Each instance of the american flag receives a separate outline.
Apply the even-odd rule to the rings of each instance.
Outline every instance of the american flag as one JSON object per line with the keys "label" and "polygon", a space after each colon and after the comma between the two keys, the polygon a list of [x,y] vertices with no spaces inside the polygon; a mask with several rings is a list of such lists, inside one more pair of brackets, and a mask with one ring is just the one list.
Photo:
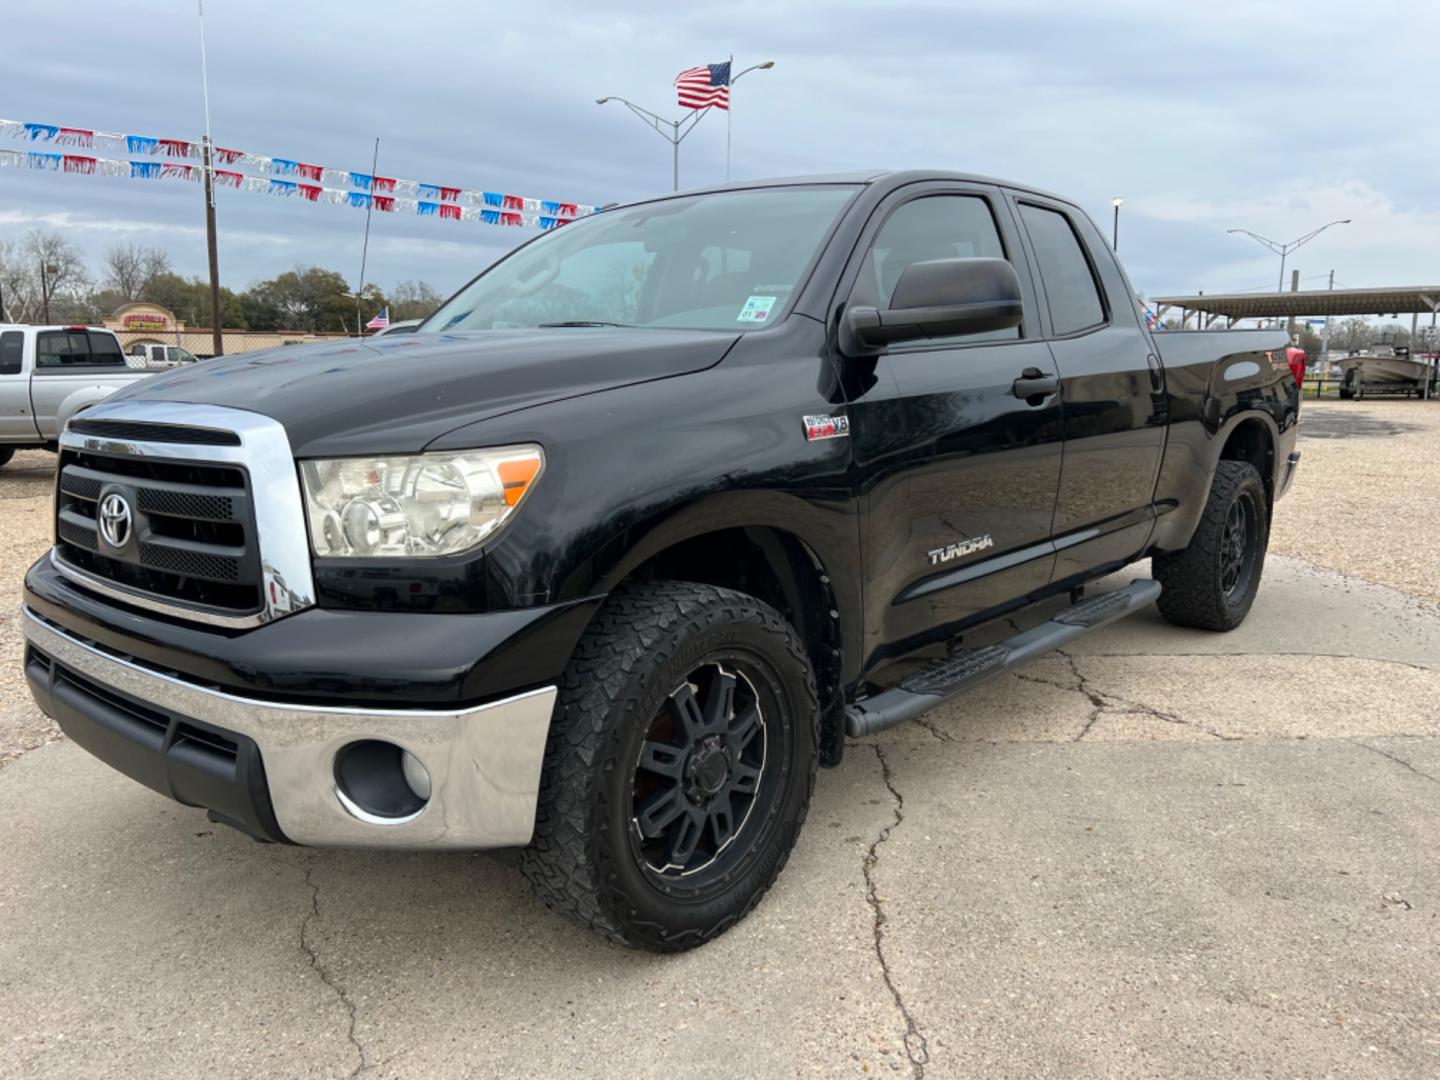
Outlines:
{"label": "american flag", "polygon": [[390,322],[388,314],[388,306],[379,312],[375,317],[366,324],[366,329],[377,330],[388,328]]}
{"label": "american flag", "polygon": [[676,77],[675,82],[678,92],[678,102],[681,107],[695,109],[711,107],[728,110],[731,65],[728,61],[723,63],[704,65],[685,70]]}

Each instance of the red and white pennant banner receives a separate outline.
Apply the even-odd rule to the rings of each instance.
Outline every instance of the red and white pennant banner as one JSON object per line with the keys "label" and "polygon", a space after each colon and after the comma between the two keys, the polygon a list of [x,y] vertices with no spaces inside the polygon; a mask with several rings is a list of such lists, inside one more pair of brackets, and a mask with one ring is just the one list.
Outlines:
{"label": "red and white pennant banner", "polygon": [[[563,222],[595,212],[596,206],[443,185],[346,170],[216,146],[212,152],[216,183],[239,188],[248,177],[240,169],[250,168],[272,177],[286,178],[279,189],[265,188],[272,194],[290,194],[284,183],[309,190],[324,183],[341,184],[374,198],[377,210],[384,201],[413,196],[416,203],[496,211],[507,217],[516,213]],[[127,162],[130,167],[156,163],[160,170],[121,169],[110,174],[148,178],[159,175],[183,177],[184,160],[202,160],[203,148],[198,142],[38,123],[0,119],[0,133],[30,141],[84,149],[114,148],[142,158]],[[67,171],[87,171],[80,163],[108,161],[83,155],[31,152],[31,156],[46,160],[59,158],[55,168]],[[484,213],[456,218],[488,220]],[[29,167],[50,168],[42,162]],[[456,219],[453,213],[435,214]],[[65,163],[72,158],[76,166]]]}

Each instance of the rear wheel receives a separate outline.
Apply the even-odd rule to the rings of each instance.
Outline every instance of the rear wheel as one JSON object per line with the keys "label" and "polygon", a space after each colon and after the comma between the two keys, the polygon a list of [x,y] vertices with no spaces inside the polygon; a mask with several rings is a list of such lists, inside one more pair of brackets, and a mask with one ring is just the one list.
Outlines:
{"label": "rear wheel", "polygon": [[1152,563],[1153,574],[1163,587],[1157,606],[1166,620],[1179,625],[1227,632],[1241,624],[1251,608],[1260,583],[1268,540],[1268,514],[1264,488],[1258,472],[1248,462],[1220,461],[1202,518],[1187,548],[1174,554],[1156,556]]}
{"label": "rear wheel", "polygon": [[0,467],[4,467],[12,458],[14,453],[14,449],[10,447],[0,447]]}
{"label": "rear wheel", "polygon": [[793,628],[773,609],[744,593],[697,584],[665,582],[632,587],[611,597],[579,644],[564,677],[547,747],[534,836],[520,864],[533,889],[551,908],[624,944],[664,952],[689,949],[722,933],[751,910],[780,873],[804,821],[816,771],[819,710],[807,656]]}

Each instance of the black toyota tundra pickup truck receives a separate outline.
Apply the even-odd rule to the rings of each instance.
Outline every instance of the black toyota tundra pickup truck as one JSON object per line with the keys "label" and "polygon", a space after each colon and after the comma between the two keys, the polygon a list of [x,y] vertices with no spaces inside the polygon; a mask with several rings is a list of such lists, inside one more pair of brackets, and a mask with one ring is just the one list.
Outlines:
{"label": "black toyota tundra pickup truck", "polygon": [[[1124,272],[1085,213],[1062,198],[999,181],[935,171],[740,184],[608,209],[520,246],[463,288],[413,335],[249,353],[159,375],[76,416],[59,442],[54,549],[28,571],[23,596],[27,679],[39,704],[77,744],[141,783],[262,840],[310,845],[436,849],[520,848],[521,870],[548,905],[622,943],[668,952],[705,942],[745,916],[780,872],[804,822],[818,766],[838,764],[845,747],[1154,600],[1172,623],[1226,631],[1246,617],[1260,581],[1272,508],[1293,478],[1298,391],[1280,332],[1149,333]],[[1096,595],[1085,584],[1149,556],[1153,575]]]}

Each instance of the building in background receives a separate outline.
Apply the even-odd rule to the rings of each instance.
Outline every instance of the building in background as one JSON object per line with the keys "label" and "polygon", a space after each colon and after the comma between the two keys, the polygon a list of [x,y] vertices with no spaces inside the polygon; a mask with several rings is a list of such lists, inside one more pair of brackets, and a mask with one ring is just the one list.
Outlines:
{"label": "building in background", "polygon": [[[202,358],[213,355],[211,330],[207,327],[189,327],[168,309],[154,303],[136,302],[124,305],[103,321],[104,328],[115,331],[127,355],[137,345],[159,344],[179,346]],[[224,352],[229,355],[286,345],[345,339],[348,335],[336,333],[317,333],[302,331],[253,331],[224,329],[222,333]]]}

